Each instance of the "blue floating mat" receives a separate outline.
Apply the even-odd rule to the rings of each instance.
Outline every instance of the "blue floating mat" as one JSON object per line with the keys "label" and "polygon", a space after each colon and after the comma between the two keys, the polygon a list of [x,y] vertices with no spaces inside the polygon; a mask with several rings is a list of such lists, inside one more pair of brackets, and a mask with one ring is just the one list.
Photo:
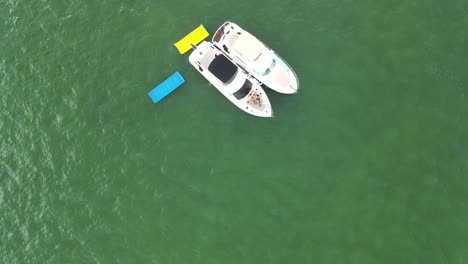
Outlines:
{"label": "blue floating mat", "polygon": [[176,71],[176,72],[149,92],[148,95],[154,103],[158,102],[169,94],[185,82],[184,78],[182,77],[178,71]]}

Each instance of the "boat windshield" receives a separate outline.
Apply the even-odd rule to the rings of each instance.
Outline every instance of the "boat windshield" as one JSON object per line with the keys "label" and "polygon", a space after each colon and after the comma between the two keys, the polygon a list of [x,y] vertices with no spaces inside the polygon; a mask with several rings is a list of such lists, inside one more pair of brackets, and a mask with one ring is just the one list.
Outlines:
{"label": "boat windshield", "polygon": [[222,54],[219,54],[215,56],[215,57],[211,62],[208,67],[208,70],[217,78],[222,82],[226,84],[232,81],[236,75],[239,68],[235,65],[228,59]]}
{"label": "boat windshield", "polygon": [[239,100],[243,98],[249,94],[252,88],[253,84],[247,79],[246,79],[242,87],[237,91],[233,94],[238,100]]}
{"label": "boat windshield", "polygon": [[273,59],[271,64],[270,65],[262,74],[264,76],[265,76],[271,73],[271,72],[275,66],[276,65],[276,61],[277,60]]}

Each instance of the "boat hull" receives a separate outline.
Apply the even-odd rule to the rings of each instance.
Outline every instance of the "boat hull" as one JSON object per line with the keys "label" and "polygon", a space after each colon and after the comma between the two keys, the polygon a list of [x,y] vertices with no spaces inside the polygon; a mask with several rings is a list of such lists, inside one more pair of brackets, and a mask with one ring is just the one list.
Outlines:
{"label": "boat hull", "polygon": [[[260,117],[273,117],[273,113],[269,99],[258,81],[253,78],[248,76],[248,74],[239,68],[234,79],[227,85],[222,82],[212,74],[202,62],[204,59],[203,57],[209,49],[214,49],[217,55],[224,55],[221,51],[210,42],[203,41],[201,44],[197,46],[189,57],[189,61],[199,73],[203,76],[222,94],[230,101],[240,109],[249,114]],[[236,98],[234,94],[247,80],[252,83],[250,92],[241,99]]]}
{"label": "boat hull", "polygon": [[[279,55],[266,45],[251,34],[243,29],[239,26],[229,21],[223,24],[216,32],[213,37],[213,42],[220,49],[233,61],[237,64],[246,69],[260,82],[269,88],[277,92],[284,94],[293,94],[298,92],[299,88],[299,80],[293,69]],[[268,54],[267,58],[263,63],[262,67],[259,67],[259,62],[252,59],[251,54],[243,54],[237,49],[233,43],[233,39],[239,39],[239,36],[248,36],[248,39],[256,39],[242,52],[247,53],[251,52],[249,48],[255,49],[256,48],[260,54]],[[271,65],[275,65],[272,69]],[[270,66],[270,67],[265,67],[265,65]]]}

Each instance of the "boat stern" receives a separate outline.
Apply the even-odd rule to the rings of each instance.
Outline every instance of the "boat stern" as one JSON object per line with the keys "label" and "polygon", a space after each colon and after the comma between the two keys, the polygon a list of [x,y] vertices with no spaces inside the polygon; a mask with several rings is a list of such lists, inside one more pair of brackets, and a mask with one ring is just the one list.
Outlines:
{"label": "boat stern", "polygon": [[222,39],[225,33],[225,29],[227,29],[231,22],[227,21],[223,23],[223,25],[218,28],[213,36],[212,41],[215,44],[219,43]]}

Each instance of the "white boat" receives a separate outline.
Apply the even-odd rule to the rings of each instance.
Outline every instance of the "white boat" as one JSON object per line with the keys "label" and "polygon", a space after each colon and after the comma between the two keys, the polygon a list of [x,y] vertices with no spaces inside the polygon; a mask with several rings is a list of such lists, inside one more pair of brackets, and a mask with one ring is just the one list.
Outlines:
{"label": "white boat", "polygon": [[215,87],[228,99],[239,108],[250,114],[261,117],[273,117],[271,105],[267,96],[261,85],[256,79],[251,76],[244,70],[227,58],[223,52],[210,42],[204,41],[197,46],[192,46],[194,49],[189,58],[190,63]]}
{"label": "white boat", "polygon": [[216,32],[213,37],[212,42],[228,56],[234,62],[244,68],[257,79],[266,86],[280,93],[287,94],[297,93],[299,86],[299,81],[293,69],[277,54],[270,48],[248,32],[237,25],[228,21],[223,24]]}

